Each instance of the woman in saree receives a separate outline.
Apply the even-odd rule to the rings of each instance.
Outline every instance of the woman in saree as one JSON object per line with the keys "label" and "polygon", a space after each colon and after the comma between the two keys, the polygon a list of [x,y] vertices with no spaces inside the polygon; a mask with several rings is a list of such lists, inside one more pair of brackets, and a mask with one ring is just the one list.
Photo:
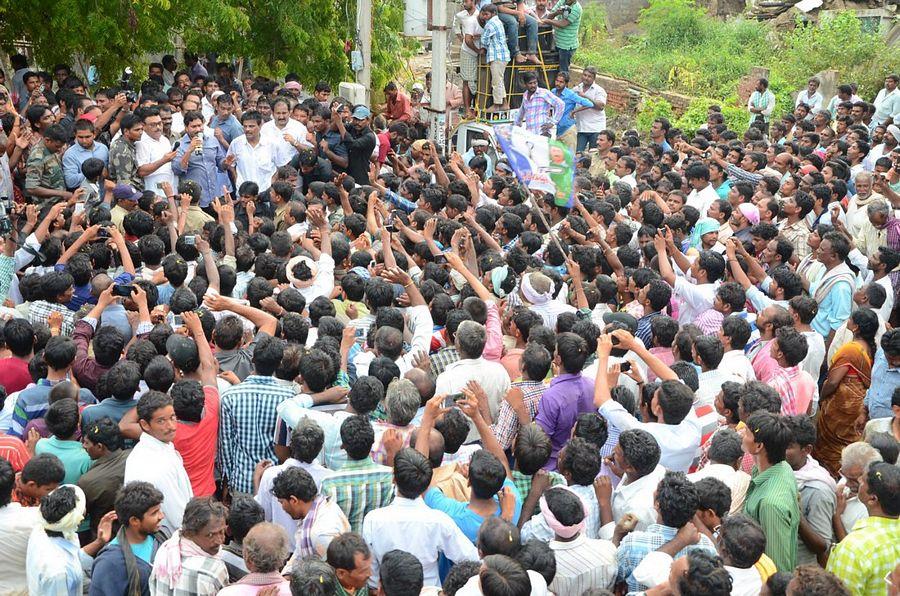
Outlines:
{"label": "woman in saree", "polygon": [[838,350],[831,361],[827,377],[822,387],[817,424],[817,442],[812,455],[836,478],[840,469],[841,453],[843,448],[853,442],[861,440],[862,434],[861,418],[863,411],[863,401],[870,384],[872,363],[877,348],[875,338],[879,325],[878,316],[871,309],[860,309],[852,314],[846,326],[853,334],[853,339]]}

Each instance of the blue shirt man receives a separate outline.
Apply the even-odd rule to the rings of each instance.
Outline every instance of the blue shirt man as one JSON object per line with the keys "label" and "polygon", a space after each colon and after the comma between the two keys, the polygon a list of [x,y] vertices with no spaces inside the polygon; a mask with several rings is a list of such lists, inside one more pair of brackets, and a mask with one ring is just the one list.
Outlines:
{"label": "blue shirt man", "polygon": [[187,133],[180,139],[177,153],[172,163],[173,172],[182,179],[194,180],[201,188],[201,199],[199,204],[201,208],[207,207],[214,199],[222,194],[222,189],[218,182],[218,173],[227,167],[226,158],[226,152],[217,139],[212,136],[202,136],[202,154],[192,150],[185,168],[183,160],[186,151],[190,149],[192,138]]}
{"label": "blue shirt man", "polygon": [[[82,165],[87,159],[96,158],[108,164],[109,149],[101,143],[94,141],[94,131],[79,130],[76,125],[76,143],[69,147],[64,154],[62,162],[63,173],[66,187],[72,189],[79,187],[85,178],[81,170]],[[89,142],[86,146],[82,144],[83,138],[89,135]]]}
{"label": "blue shirt man", "polygon": [[900,352],[894,352],[886,354],[884,346],[889,346],[889,349],[894,348],[891,344],[900,345],[900,330],[890,330],[884,334],[881,342],[882,346],[876,353],[871,373],[871,384],[865,397],[864,404],[868,410],[870,419],[893,417],[892,405],[892,396],[894,392],[900,385]]}
{"label": "blue shirt man", "polygon": [[556,86],[552,92],[563,101],[565,106],[562,115],[558,121],[556,133],[558,137],[570,129],[576,122],[572,115],[574,110],[577,106],[588,108],[593,108],[593,101],[579,95],[574,91],[566,86],[568,82],[568,75],[557,75],[556,82]]}

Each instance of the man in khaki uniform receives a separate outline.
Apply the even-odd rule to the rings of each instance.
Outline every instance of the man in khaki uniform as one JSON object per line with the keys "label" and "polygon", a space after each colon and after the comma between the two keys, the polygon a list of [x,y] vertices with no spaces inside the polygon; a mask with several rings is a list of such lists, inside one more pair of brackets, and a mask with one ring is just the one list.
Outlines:
{"label": "man in khaki uniform", "polygon": [[51,125],[44,134],[43,140],[31,150],[26,163],[26,174],[25,191],[34,203],[38,204],[43,215],[53,204],[68,199],[73,195],[66,190],[63,171],[61,154],[66,142],[66,134],[64,128],[58,125]]}

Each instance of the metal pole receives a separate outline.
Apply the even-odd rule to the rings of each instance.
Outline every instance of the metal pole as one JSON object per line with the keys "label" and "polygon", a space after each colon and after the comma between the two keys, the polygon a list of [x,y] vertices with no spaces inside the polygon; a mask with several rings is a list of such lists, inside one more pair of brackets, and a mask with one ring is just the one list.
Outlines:
{"label": "metal pole", "polygon": [[362,55],[363,68],[357,73],[357,82],[365,88],[366,100],[367,105],[371,100],[371,75],[372,71],[371,52],[372,30],[372,0],[357,0],[357,26],[360,46],[359,49]]}
{"label": "metal pole", "polygon": [[431,0],[431,9],[432,20],[431,24],[432,44],[432,70],[430,96],[430,110],[431,114],[430,135],[431,140],[439,147],[444,147],[445,142],[447,117],[446,109],[447,53],[448,42],[447,5],[447,0]]}

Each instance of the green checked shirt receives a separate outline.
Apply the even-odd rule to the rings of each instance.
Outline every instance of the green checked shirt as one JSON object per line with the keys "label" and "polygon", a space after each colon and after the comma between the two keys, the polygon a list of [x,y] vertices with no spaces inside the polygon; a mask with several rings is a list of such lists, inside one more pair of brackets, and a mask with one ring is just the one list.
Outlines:
{"label": "green checked shirt", "polygon": [[834,546],[827,563],[827,570],[833,573],[841,579],[855,596],[882,596],[888,592],[884,577],[893,570],[900,558],[900,519],[873,516],[859,521],[843,541]]}
{"label": "green checked shirt", "polygon": [[393,473],[392,468],[374,463],[370,456],[362,460],[350,460],[337,472],[323,479],[320,490],[320,494],[326,495],[338,505],[346,516],[354,532],[361,532],[363,519],[369,511],[389,505],[394,497]]}
{"label": "green checked shirt", "polygon": [[800,518],[800,514],[796,481],[792,470],[785,460],[760,473],[757,467],[753,468],[752,478],[747,493],[743,511],[760,523],[767,539],[765,554],[771,558],[779,571],[792,571],[796,565],[798,533]]}
{"label": "green checked shirt", "polygon": [[[522,504],[526,500],[532,484],[532,480],[533,476],[528,476],[517,470],[512,470],[512,480],[521,498]],[[551,481],[550,487],[561,485],[565,486],[566,482],[563,476],[557,472],[551,471],[547,473],[549,474]],[[540,510],[540,506],[536,504],[534,512],[536,515]]]}

